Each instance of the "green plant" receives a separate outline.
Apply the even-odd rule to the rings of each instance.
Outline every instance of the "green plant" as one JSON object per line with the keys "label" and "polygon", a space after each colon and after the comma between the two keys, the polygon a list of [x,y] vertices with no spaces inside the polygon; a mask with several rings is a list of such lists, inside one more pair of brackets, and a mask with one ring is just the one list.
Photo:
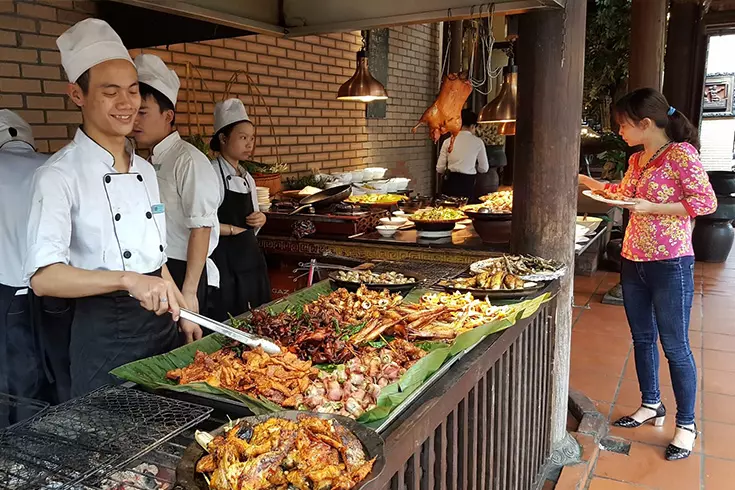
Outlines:
{"label": "green plant", "polygon": [[607,150],[596,155],[597,159],[603,162],[603,171],[602,178],[608,180],[617,180],[621,179],[625,171],[627,160],[627,145],[620,136],[612,132],[604,132],[601,136],[602,143]]}
{"label": "green plant", "polygon": [[250,174],[279,174],[288,171],[288,165],[283,163],[269,164],[249,160],[241,161],[242,164]]}
{"label": "green plant", "polygon": [[583,108],[583,117],[587,120],[599,123],[603,129],[611,128],[610,113],[610,104],[620,95],[626,91],[630,48],[630,22],[631,0],[594,0],[594,7],[588,9],[587,22]]}
{"label": "green plant", "polygon": [[283,185],[285,190],[301,190],[308,186],[324,189],[326,185],[326,181],[323,177],[319,177],[313,174],[301,177],[291,177],[287,178]]}

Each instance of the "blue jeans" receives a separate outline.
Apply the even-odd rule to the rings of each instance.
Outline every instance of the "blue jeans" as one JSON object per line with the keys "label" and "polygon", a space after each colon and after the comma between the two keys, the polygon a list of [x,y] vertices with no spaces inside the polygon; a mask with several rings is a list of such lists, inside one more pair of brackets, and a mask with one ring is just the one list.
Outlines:
{"label": "blue jeans", "polygon": [[674,259],[646,262],[634,262],[623,258],[621,276],[625,309],[633,339],[636,368],[643,404],[655,404],[661,401],[659,386],[659,354],[656,343],[659,336],[668,363],[677,406],[676,422],[681,425],[694,424],[697,372],[689,341],[689,322],[694,290],[693,270],[695,257],[688,256]]}

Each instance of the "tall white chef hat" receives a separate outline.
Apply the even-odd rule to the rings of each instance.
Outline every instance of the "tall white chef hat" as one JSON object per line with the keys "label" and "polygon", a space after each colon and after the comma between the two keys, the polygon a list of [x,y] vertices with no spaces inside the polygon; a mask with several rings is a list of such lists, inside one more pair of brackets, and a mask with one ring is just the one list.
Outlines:
{"label": "tall white chef hat", "polygon": [[177,100],[178,93],[181,84],[178,76],[175,71],[168,68],[160,57],[152,54],[140,54],[135,59],[135,64],[138,71],[139,82],[143,83],[155,89],[165,96],[175,107]]}
{"label": "tall white chef hat", "polygon": [[116,59],[127,60],[134,64],[132,59],[118,34],[104,20],[90,18],[81,21],[70,28],[57,38],[56,42],[61,54],[62,65],[70,82],[75,83],[81,75],[89,69],[103,62]]}
{"label": "tall white chef hat", "polygon": [[239,98],[231,98],[217,103],[215,107],[214,116],[214,129],[215,135],[223,128],[231,124],[244,121],[251,121],[243,103]]}
{"label": "tall white chef hat", "polygon": [[30,125],[21,117],[13,111],[3,108],[0,112],[0,146],[12,140],[23,141],[29,144],[35,148],[35,142]]}
{"label": "tall white chef hat", "polygon": [[214,116],[214,135],[210,142],[210,148],[215,151],[220,151],[219,132],[224,128],[232,124],[245,121],[251,122],[244,105],[240,99],[236,98],[231,98],[226,100],[218,102],[215,107]]}

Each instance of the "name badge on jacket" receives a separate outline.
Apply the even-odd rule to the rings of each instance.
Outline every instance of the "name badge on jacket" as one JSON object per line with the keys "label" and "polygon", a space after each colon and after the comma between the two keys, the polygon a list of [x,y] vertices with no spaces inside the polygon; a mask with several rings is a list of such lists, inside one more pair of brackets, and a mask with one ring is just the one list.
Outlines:
{"label": "name badge on jacket", "polygon": [[153,214],[161,214],[165,212],[165,206],[162,202],[158,204],[154,204],[151,206],[151,210]]}

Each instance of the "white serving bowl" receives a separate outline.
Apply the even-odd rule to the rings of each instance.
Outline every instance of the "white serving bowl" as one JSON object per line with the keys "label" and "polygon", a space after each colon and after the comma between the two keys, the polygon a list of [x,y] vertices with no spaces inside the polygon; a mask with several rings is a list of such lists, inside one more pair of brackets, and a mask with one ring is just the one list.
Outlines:
{"label": "white serving bowl", "polygon": [[397,186],[397,190],[403,190],[407,189],[411,179],[407,178],[393,178],[395,179],[390,179],[395,182]]}
{"label": "white serving bowl", "polygon": [[261,212],[265,212],[269,210],[271,208],[271,204],[269,203],[267,204],[259,204],[259,209]]}
{"label": "white serving bowl", "polygon": [[344,173],[339,173],[333,174],[334,177],[345,184],[348,184],[353,182],[352,176],[352,172],[342,172]]}
{"label": "white serving bowl", "polygon": [[371,167],[364,169],[364,171],[366,180],[375,180],[382,179],[387,172],[387,168],[377,167]]}
{"label": "white serving bowl", "polygon": [[391,214],[396,217],[405,217],[406,213],[404,211],[400,210],[396,211],[395,211]]}
{"label": "white serving bowl", "polygon": [[380,221],[382,225],[394,226],[398,227],[403,225],[408,221],[405,217],[401,217],[393,216],[395,217],[391,217],[381,218]]}
{"label": "white serving bowl", "polygon": [[390,237],[394,235],[397,231],[399,227],[396,226],[377,225],[376,229],[381,236],[386,237]]}

